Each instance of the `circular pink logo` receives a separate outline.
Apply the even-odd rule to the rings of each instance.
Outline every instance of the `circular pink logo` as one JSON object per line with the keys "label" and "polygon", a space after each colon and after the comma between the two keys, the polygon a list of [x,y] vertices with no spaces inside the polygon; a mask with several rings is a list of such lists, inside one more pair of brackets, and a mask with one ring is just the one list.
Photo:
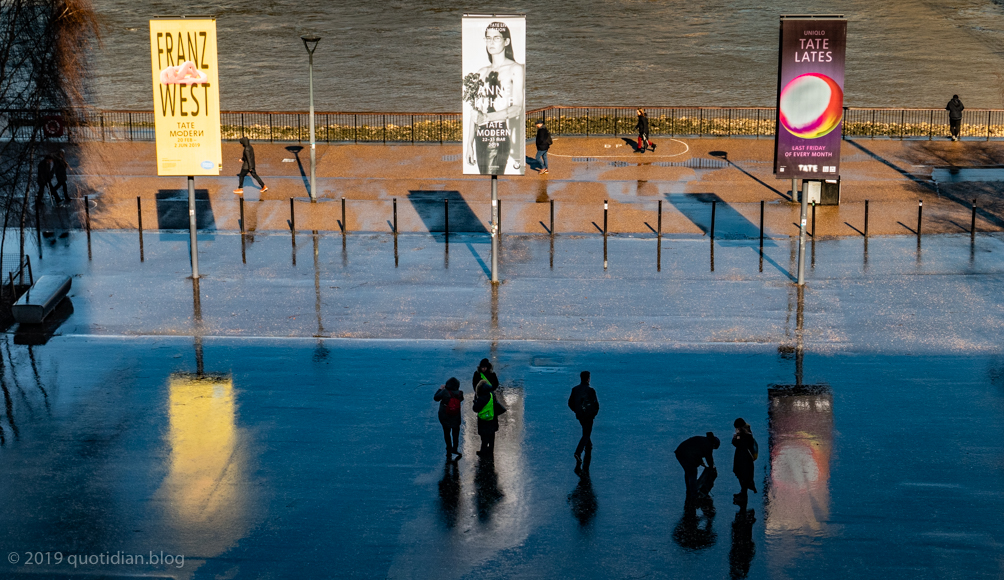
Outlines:
{"label": "circular pink logo", "polygon": [[790,81],[781,91],[779,111],[781,123],[788,131],[796,136],[807,139],[816,139],[829,133],[837,127],[842,118],[842,91],[838,84],[828,76],[818,73],[807,73],[798,76]]}

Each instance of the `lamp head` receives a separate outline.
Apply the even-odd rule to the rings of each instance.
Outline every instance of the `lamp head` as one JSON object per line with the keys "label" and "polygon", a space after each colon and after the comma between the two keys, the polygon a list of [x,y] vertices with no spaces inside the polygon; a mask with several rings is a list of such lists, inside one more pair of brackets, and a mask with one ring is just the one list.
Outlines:
{"label": "lamp head", "polygon": [[317,36],[312,35],[308,36],[301,36],[301,40],[303,41],[308,53],[312,55],[320,39],[321,38]]}

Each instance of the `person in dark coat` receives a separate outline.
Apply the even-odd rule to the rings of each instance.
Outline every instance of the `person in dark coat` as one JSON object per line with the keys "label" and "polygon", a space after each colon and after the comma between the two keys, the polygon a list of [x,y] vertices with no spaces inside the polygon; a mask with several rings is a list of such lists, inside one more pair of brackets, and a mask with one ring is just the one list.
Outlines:
{"label": "person in dark coat", "polygon": [[[498,411],[498,405],[494,398],[495,387],[486,380],[481,380],[476,387],[476,395],[471,408],[478,416],[478,433],[481,439],[481,448],[476,453],[483,459],[493,459],[495,438],[499,428]],[[491,404],[490,411],[485,410]]]}
{"label": "person in dark coat", "polygon": [[946,104],[946,109],[949,113],[950,129],[952,141],[958,141],[960,133],[962,117],[962,113],[965,107],[957,95],[953,95],[952,99]]}
{"label": "person in dark coat", "polygon": [[480,362],[476,371],[475,369],[472,381],[472,387],[476,388],[478,384],[483,380],[489,382],[493,390],[501,385],[497,376],[493,371],[493,366],[487,358],[483,358]]}
{"label": "person in dark coat", "polygon": [[675,451],[676,456],[684,471],[687,500],[698,499],[697,473],[698,467],[705,465],[705,471],[715,469],[712,452],[720,447],[720,440],[710,431],[704,436],[696,436],[688,439],[681,443]]}
{"label": "person in dark coat", "polygon": [[745,511],[748,499],[748,490],[758,493],[754,481],[754,462],[758,452],[758,446],[752,435],[750,426],[742,418],[738,418],[734,421],[735,433],[732,439],[732,443],[735,448],[733,466],[733,472],[736,476],[741,487],[740,493],[734,495],[734,503]]}
{"label": "person in dark coat", "polygon": [[650,126],[648,117],[644,109],[639,108],[637,111],[638,120],[637,121],[636,128],[639,134],[637,146],[637,152],[644,153],[649,146],[654,153],[656,145],[650,142],[649,137]]}
{"label": "person in dark coat", "polygon": [[263,181],[256,172],[255,157],[254,150],[247,137],[242,137],[239,141],[244,148],[241,160],[243,165],[239,174],[239,185],[238,189],[234,190],[234,194],[243,195],[243,184],[246,176],[250,174],[255,181],[259,184],[262,194],[268,190]]}
{"label": "person in dark coat", "polygon": [[439,402],[438,418],[443,428],[444,438],[446,445],[446,457],[448,462],[451,458],[451,454],[455,455],[457,460],[463,456],[459,451],[459,434],[462,418],[461,413],[464,396],[458,379],[451,377],[445,384],[438,389],[434,395],[434,400]]}
{"label": "person in dark coat", "polygon": [[[590,377],[590,371],[581,371],[580,376],[580,384],[572,388],[568,402],[568,406],[574,413],[582,428],[582,435],[574,453],[576,464],[576,471],[588,471],[591,455],[592,444],[590,438],[594,420],[600,408],[595,390],[589,385]],[[581,454],[584,450],[586,454],[586,460],[583,466]]]}
{"label": "person in dark coat", "polygon": [[60,202],[55,190],[52,185],[53,168],[53,162],[51,157],[47,155],[42,158],[37,167],[37,172],[36,176],[38,189],[37,198],[38,203],[42,203],[46,189],[48,189],[56,204]]}
{"label": "person in dark coat", "polygon": [[70,198],[68,194],[67,183],[68,162],[65,157],[65,151],[59,150],[53,157],[53,174],[56,180],[56,184],[53,192],[58,204],[59,198],[58,192],[62,187],[64,201],[70,202]]}
{"label": "person in dark coat", "polygon": [[548,151],[553,142],[551,136],[542,119],[536,122],[537,133],[536,134],[536,143],[537,153],[535,159],[539,169],[539,174],[548,174]]}

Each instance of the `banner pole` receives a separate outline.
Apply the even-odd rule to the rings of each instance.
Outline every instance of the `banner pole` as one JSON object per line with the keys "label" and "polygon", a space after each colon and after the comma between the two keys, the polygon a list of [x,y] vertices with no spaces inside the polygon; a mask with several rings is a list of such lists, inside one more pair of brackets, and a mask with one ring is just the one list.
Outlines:
{"label": "banner pole", "polygon": [[806,242],[807,208],[807,192],[802,192],[801,196],[800,213],[799,247],[798,256],[797,283],[800,286],[804,285],[805,250]]}
{"label": "banner pole", "polygon": [[497,175],[491,175],[491,196],[492,200],[491,233],[491,282],[494,284],[499,282],[498,277],[498,206]]}
{"label": "banner pole", "polygon": [[188,191],[189,211],[190,241],[191,253],[192,276],[193,280],[199,279],[196,219],[196,206],[194,182],[194,176],[187,176]]}

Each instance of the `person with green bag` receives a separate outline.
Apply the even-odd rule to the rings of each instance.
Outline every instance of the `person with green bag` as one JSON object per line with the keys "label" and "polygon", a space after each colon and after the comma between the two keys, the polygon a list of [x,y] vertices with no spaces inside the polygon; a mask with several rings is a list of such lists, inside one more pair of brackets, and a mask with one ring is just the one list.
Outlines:
{"label": "person with green bag", "polygon": [[488,359],[484,358],[480,362],[477,369],[475,371],[472,380],[472,387],[476,388],[479,383],[483,380],[489,382],[493,390],[501,385],[497,376],[493,371],[492,365]]}
{"label": "person with green bag", "polygon": [[473,411],[477,414],[478,433],[481,439],[481,447],[477,454],[483,459],[492,460],[494,455],[495,439],[499,426],[498,416],[507,411],[495,397],[496,387],[486,380],[481,380],[476,387],[476,394],[472,406]]}

